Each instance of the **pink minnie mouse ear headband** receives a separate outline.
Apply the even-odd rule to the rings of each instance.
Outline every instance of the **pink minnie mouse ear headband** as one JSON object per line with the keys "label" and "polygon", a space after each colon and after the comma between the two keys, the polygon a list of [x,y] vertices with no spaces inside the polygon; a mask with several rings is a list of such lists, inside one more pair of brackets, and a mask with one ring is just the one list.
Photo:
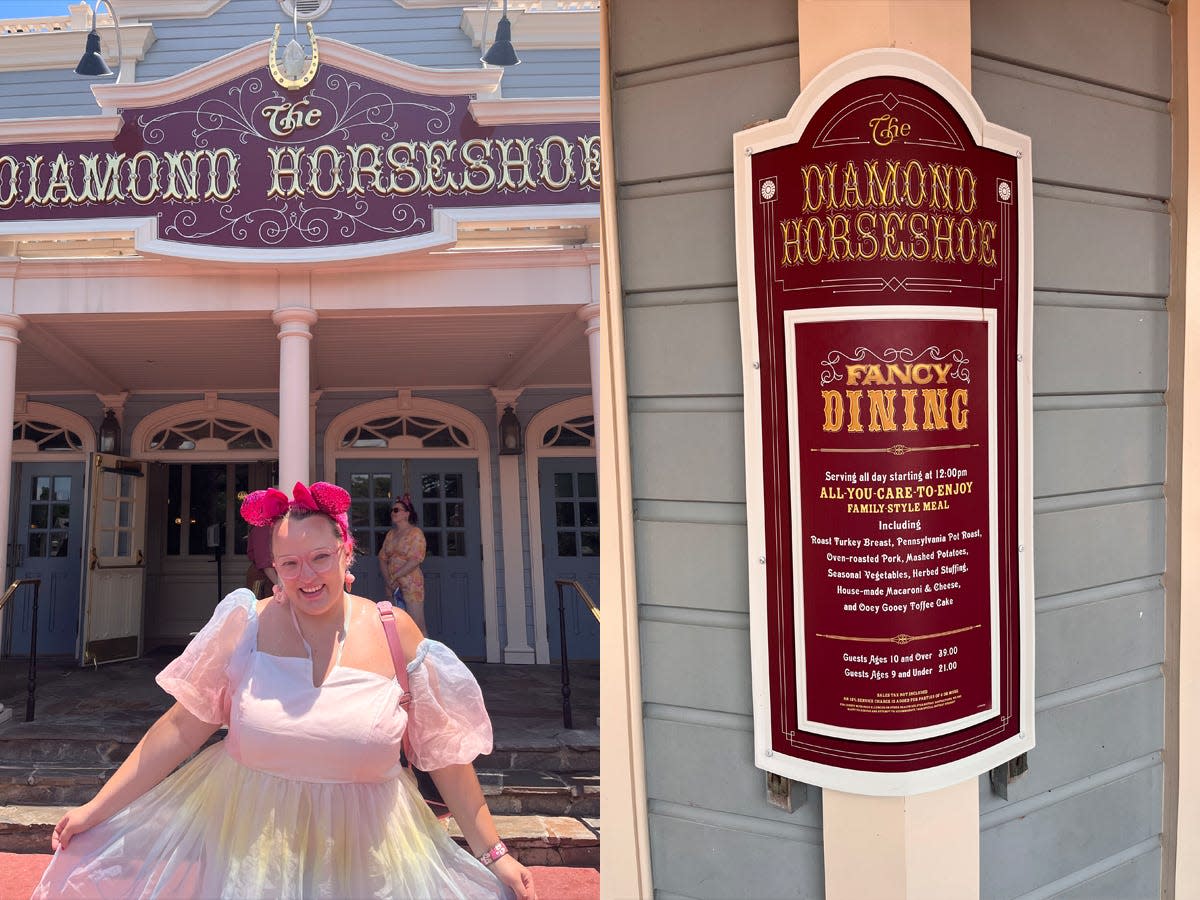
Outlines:
{"label": "pink minnie mouse ear headband", "polygon": [[241,517],[252,526],[268,527],[288,513],[289,509],[302,509],[325,514],[337,524],[343,543],[350,543],[347,512],[350,506],[350,495],[342,487],[326,482],[315,482],[309,487],[298,481],[294,486],[292,499],[278,489],[273,488],[253,492],[244,499],[240,508]]}

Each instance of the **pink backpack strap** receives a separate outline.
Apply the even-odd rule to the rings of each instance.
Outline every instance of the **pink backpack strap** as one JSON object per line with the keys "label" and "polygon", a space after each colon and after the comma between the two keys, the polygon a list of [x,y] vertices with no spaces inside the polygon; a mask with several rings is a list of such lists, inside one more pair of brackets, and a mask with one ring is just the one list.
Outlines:
{"label": "pink backpack strap", "polygon": [[[387,601],[382,601],[377,604],[382,624],[392,657],[395,673],[402,692],[401,705],[408,709],[411,698],[406,659],[401,645],[392,604]],[[408,727],[406,727],[402,741],[402,746],[405,757],[411,766],[412,755]]]}
{"label": "pink backpack strap", "polygon": [[391,653],[397,679],[407,699],[409,692],[409,684],[407,670],[407,662],[400,641],[395,619],[394,609],[390,601],[382,601],[377,604],[384,631]]}

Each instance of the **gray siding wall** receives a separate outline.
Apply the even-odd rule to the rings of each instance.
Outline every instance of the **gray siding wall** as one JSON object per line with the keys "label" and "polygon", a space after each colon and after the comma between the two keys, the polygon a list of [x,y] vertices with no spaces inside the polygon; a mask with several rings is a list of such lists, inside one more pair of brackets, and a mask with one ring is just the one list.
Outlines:
{"label": "gray siding wall", "polygon": [[[982,893],[986,898],[1157,898],[1162,798],[1164,465],[1170,154],[1170,44],[1166,6],[1141,0],[980,0],[973,4],[974,92],[989,119],[1032,135],[1035,186],[1035,486],[1038,746],[1006,803],[994,798],[981,778]],[[762,774],[752,763],[741,387],[734,250],[731,135],[748,123],[785,114],[798,90],[795,3],[785,0],[740,5],[733,25],[725,3],[613,1],[611,15],[618,208],[629,404],[651,859],[658,898],[822,897],[820,790],[790,816],[767,805]]]}
{"label": "gray siding wall", "polygon": [[[436,68],[480,68],[480,49],[473,46],[459,26],[462,7],[405,9],[391,0],[336,0],[328,13],[313,23],[317,36],[337,39],[404,62]],[[270,38],[276,23],[283,24],[281,39],[285,42],[291,38],[291,22],[284,17],[276,0],[232,0],[207,18],[150,20],[158,38],[136,70],[139,83],[179,74],[255,42]],[[599,91],[599,52],[594,49],[522,49],[519,27],[512,37],[522,64],[505,72],[501,89],[505,97],[596,97]],[[0,119],[99,114],[99,109],[90,91],[91,80],[80,78],[68,69],[25,72],[0,72]],[[494,37],[499,2],[487,26]],[[79,51],[82,55],[85,34],[79,33]],[[301,43],[307,48],[307,39],[302,34]],[[0,2],[0,19],[5,14]]]}
{"label": "gray siding wall", "polygon": [[984,898],[1045,897],[1147,899],[1159,898],[1162,801],[1164,610],[1164,480],[1169,266],[1170,120],[1170,23],[1165,4],[1119,0],[1074,0],[1051,4],[1028,0],[975,0],[972,5],[973,91],[988,118],[1032,136],[1035,204],[1034,442],[1037,736],[1028,774],[1012,784],[1007,803],[995,798],[981,781],[981,870]]}
{"label": "gray siding wall", "polygon": [[798,90],[795,0],[738,4],[735,28],[725,3],[616,1],[611,12],[619,233],[625,318],[650,846],[657,898],[823,897],[820,791],[791,815],[766,802],[764,776],[753,766],[740,364],[733,231],[732,134],[752,121],[785,115]]}

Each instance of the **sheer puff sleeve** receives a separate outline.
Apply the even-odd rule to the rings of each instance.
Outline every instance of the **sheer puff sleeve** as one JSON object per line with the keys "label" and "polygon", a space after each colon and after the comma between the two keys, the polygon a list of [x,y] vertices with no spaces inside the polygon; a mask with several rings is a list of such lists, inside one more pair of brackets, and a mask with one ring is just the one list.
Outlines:
{"label": "sheer puff sleeve", "polygon": [[237,683],[238,675],[256,641],[257,623],[256,609],[257,601],[252,592],[243,587],[227,595],[216,608],[211,619],[191,641],[180,656],[165,667],[156,677],[157,683],[196,717],[211,724],[229,724],[231,686]]}
{"label": "sheer puff sleeve", "polygon": [[492,726],[485,708],[481,691],[473,675],[447,646],[427,639],[420,643],[416,657],[408,665],[411,699],[408,724],[413,763],[419,770],[432,771],[451,765],[469,763],[477,757],[491,752],[493,744]]}

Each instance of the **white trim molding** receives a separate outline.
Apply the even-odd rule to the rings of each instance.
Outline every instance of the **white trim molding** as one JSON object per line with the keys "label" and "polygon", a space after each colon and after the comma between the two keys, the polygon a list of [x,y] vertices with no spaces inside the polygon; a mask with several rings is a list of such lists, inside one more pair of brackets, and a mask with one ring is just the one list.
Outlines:
{"label": "white trim molding", "polygon": [[[510,3],[508,13],[514,37],[514,44],[521,49],[595,49],[599,47],[600,37],[599,2],[535,2],[531,3]],[[483,40],[491,41],[495,35],[493,29],[500,17],[500,3],[494,1],[488,16],[487,30],[494,33],[482,35],[486,5],[464,8],[459,27],[475,47],[482,47]]]}
{"label": "white trim molding", "polygon": [[[492,94],[499,88],[502,69],[437,69],[413,65],[330,38],[319,38],[321,65],[331,65],[400,89],[431,95]],[[239,76],[260,69],[267,63],[270,39],[254,43],[182,73],[148,83],[93,85],[92,91],[102,108],[129,109],[156,107],[193,97]]]}
{"label": "white trim molding", "polygon": [[209,18],[232,0],[172,0],[168,4],[161,0],[126,0],[120,4],[122,18],[168,19]]}
{"label": "white trim molding", "polygon": [[[322,478],[336,478],[337,460],[341,458],[413,458],[417,457],[472,458],[478,461],[481,546],[484,563],[482,567],[487,662],[500,662],[502,657],[499,630],[494,510],[490,431],[478,417],[462,407],[429,398],[413,397],[409,391],[399,391],[396,396],[355,406],[336,416],[325,429]],[[468,435],[469,448],[442,447],[430,448],[341,448],[341,441],[350,428],[384,416],[399,415],[426,415],[455,426]]]}
{"label": "white trim molding", "polygon": [[496,98],[471,100],[468,107],[470,113],[478,124],[484,126],[493,126],[509,124],[550,124],[566,122],[598,122],[600,117],[600,98],[577,98]]}
{"label": "white trim molding", "polygon": [[6,144],[40,142],[110,141],[115,138],[123,123],[120,115],[92,115],[84,116],[17,119],[0,121],[0,143]]}
{"label": "white trim molding", "polygon": [[[538,478],[539,464],[542,458],[562,458],[573,457],[596,458],[595,440],[592,447],[547,447],[542,444],[543,435],[555,425],[588,415],[594,415],[593,398],[589,395],[583,395],[550,406],[540,411],[532,417],[526,427],[527,444],[525,457],[528,531],[532,603],[533,607],[536,663],[547,664],[551,661],[547,632],[548,624],[544,573],[541,510],[541,490]],[[603,534],[604,525],[603,520],[600,527]]]}

